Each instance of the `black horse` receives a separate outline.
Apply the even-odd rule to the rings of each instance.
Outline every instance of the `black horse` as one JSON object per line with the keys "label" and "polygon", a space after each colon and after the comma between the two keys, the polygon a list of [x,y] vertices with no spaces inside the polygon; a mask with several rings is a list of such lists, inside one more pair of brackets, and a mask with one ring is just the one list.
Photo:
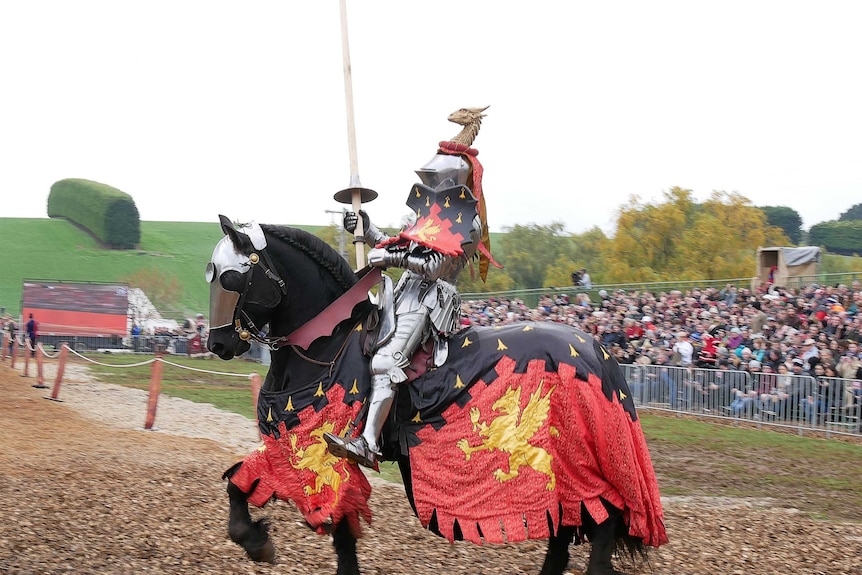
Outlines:
{"label": "black horse", "polygon": [[[398,400],[382,437],[385,458],[399,463],[409,501],[423,525],[450,540],[498,543],[546,537],[550,542],[540,575],[561,575],[567,567],[570,543],[590,542],[589,575],[615,574],[610,558],[619,548],[635,559],[643,556],[646,546],[659,546],[667,541],[655,475],[628,387],[615,360],[589,336],[572,328],[550,323],[521,323],[499,328],[468,328],[450,339],[447,362],[434,369],[425,350],[418,352],[411,367],[413,380],[400,386]],[[360,518],[370,519],[368,482],[357,466],[328,453],[322,434],[359,434],[365,401],[370,389],[369,357],[383,314],[367,295],[380,274],[356,275],[342,257],[319,239],[298,229],[252,224],[236,226],[222,215],[221,224],[226,236],[216,247],[207,273],[211,286],[209,350],[226,361],[248,350],[253,339],[272,348],[272,363],[261,390],[257,408],[263,446],[226,472],[230,502],[229,535],[255,561],[274,561],[275,553],[265,520],[252,521],[247,504],[262,505],[273,498],[293,501],[314,530],[331,534],[338,558],[337,575],[359,575],[355,541],[361,529]]]}

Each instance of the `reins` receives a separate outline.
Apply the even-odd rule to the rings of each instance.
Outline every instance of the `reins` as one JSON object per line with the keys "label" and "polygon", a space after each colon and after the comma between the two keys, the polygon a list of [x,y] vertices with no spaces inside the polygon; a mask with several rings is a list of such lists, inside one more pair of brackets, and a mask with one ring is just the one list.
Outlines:
{"label": "reins", "polygon": [[[308,356],[303,353],[298,345],[289,345],[290,348],[302,359],[312,364],[320,366],[329,366],[329,375],[331,376],[337,361],[344,351],[351,337],[351,333],[348,333],[341,345],[332,359],[328,362],[317,360]],[[352,332],[358,324],[357,322],[351,330]]]}

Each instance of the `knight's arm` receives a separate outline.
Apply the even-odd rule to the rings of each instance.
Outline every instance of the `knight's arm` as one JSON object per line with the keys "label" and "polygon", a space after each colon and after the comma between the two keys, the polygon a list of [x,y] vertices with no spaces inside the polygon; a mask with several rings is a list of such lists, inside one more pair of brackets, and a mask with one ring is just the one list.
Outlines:
{"label": "knight's arm", "polygon": [[369,216],[364,210],[360,210],[358,215],[354,212],[350,211],[344,212],[343,223],[343,228],[349,233],[353,233],[357,227],[358,217],[361,216],[363,220],[363,238],[366,244],[373,247],[381,242],[390,238],[390,236],[375,226],[370,220]]}
{"label": "knight's arm", "polygon": [[463,254],[459,256],[448,256],[429,248],[419,247],[408,253],[402,267],[421,275],[425,278],[431,280],[436,280],[442,277],[449,275],[454,267],[463,268],[466,263],[466,258]]}
{"label": "knight's arm", "polygon": [[409,246],[393,244],[382,248],[375,248],[369,251],[368,260],[370,265],[384,268],[397,267],[409,270],[429,280],[436,280],[450,272],[454,264],[463,266],[463,262],[456,262],[465,256],[447,256],[429,248],[413,245]]}

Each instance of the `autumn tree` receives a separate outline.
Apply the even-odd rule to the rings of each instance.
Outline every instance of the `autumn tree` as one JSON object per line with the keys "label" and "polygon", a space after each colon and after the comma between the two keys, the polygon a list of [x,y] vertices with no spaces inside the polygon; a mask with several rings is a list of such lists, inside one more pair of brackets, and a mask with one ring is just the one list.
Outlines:
{"label": "autumn tree", "polygon": [[692,225],[697,207],[691,191],[675,187],[664,193],[665,203],[643,204],[637,196],[632,196],[628,203],[620,208],[616,233],[609,243],[603,269],[609,282],[641,282],[660,281],[666,277],[668,271],[673,270],[675,279],[685,279],[675,275],[680,266],[677,260],[677,249],[682,239],[683,231]]}
{"label": "autumn tree", "polygon": [[606,282],[635,282],[749,277],[753,271],[753,256],[757,247],[768,245],[786,245],[789,241],[780,229],[767,224],[765,212],[751,205],[748,199],[736,193],[713,192],[708,200],[702,204],[695,203],[690,190],[675,187],[664,193],[665,203],[643,204],[635,197],[621,209],[615,236],[609,242],[603,270]]}
{"label": "autumn tree", "polygon": [[794,245],[798,245],[801,241],[802,233],[802,221],[801,217],[797,211],[787,206],[761,206],[760,208],[766,215],[766,219],[768,224],[782,229],[784,233]]}

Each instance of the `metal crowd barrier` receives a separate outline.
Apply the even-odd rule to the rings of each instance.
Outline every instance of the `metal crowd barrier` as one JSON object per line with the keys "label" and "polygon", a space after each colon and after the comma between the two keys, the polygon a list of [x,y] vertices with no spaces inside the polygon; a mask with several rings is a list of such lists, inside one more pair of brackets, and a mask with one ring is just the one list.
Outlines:
{"label": "metal crowd barrier", "polygon": [[707,418],[717,418],[752,422],[761,425],[794,428],[802,435],[807,429],[827,434],[856,435],[862,434],[862,384],[860,380],[771,373],[751,373],[744,371],[651,365],[622,364],[622,369],[637,407],[641,410],[659,410]]}
{"label": "metal crowd barrier", "polygon": [[160,335],[146,335],[121,337],[116,335],[94,336],[40,334],[39,341],[47,350],[59,350],[62,343],[66,342],[70,348],[80,353],[106,352],[111,353],[130,353],[153,354],[157,352],[178,354],[201,353],[193,344],[193,336],[168,334]]}

